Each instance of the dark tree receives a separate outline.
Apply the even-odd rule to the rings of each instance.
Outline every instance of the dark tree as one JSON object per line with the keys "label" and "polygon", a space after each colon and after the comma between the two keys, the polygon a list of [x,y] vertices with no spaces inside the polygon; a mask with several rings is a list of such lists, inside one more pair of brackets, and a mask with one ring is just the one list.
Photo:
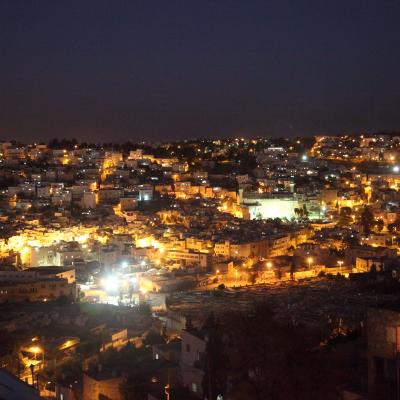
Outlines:
{"label": "dark tree", "polygon": [[373,226],[374,222],[374,217],[372,212],[369,207],[365,206],[361,214],[360,222],[363,229],[363,233],[367,236],[371,233],[371,227]]}
{"label": "dark tree", "polygon": [[153,330],[150,330],[147,334],[143,340],[143,342],[145,345],[149,345],[164,344],[165,342],[165,340],[163,336],[159,333]]}
{"label": "dark tree", "polygon": [[319,399],[323,397],[327,399],[334,398],[334,382],[330,383],[326,378],[326,372],[314,353],[310,350],[319,344],[320,338],[315,332],[290,324],[278,323],[270,308],[265,303],[255,305],[253,309],[246,312],[233,312],[226,316],[224,327],[225,336],[230,350],[229,355],[230,362],[229,369],[232,392],[235,393],[234,399],[253,398],[258,400],[271,399]]}
{"label": "dark tree", "polygon": [[207,338],[206,353],[204,361],[204,367],[203,390],[209,399],[215,399],[219,395],[225,395],[226,389],[228,365],[228,357],[225,351],[225,348],[223,340],[223,330],[219,321],[211,314],[206,321],[203,328],[207,333]]}
{"label": "dark tree", "polygon": [[374,226],[377,231],[380,232],[382,231],[384,227],[384,223],[383,220],[379,219],[378,219],[375,224],[375,226]]}

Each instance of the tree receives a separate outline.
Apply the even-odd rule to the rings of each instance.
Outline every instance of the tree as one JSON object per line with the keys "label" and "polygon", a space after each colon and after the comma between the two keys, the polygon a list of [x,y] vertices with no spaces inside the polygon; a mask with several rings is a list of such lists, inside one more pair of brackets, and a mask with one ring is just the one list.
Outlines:
{"label": "tree", "polygon": [[373,226],[374,222],[374,217],[372,212],[369,207],[365,206],[361,214],[360,222],[363,229],[363,233],[368,237],[371,232],[371,227]]}
{"label": "tree", "polygon": [[379,219],[378,219],[375,224],[375,229],[379,232],[381,232],[382,231],[384,227],[384,223],[383,220]]}
{"label": "tree", "polygon": [[389,231],[392,233],[400,231],[400,219],[396,219],[395,221],[387,226]]}
{"label": "tree", "polygon": [[82,374],[82,365],[80,361],[72,357],[68,357],[63,359],[60,363],[58,363],[50,373],[51,378],[61,383],[68,385],[80,379]]}
{"label": "tree", "polygon": [[356,235],[354,233],[343,238],[343,242],[349,247],[354,246],[358,246],[360,244],[358,239]]}
{"label": "tree", "polygon": [[368,273],[370,279],[375,280],[376,280],[378,274],[377,269],[375,264],[372,264],[372,265],[369,272]]}
{"label": "tree", "polygon": [[207,340],[204,364],[203,391],[209,399],[214,399],[219,395],[225,395],[227,381],[228,361],[228,357],[226,353],[223,338],[223,330],[221,324],[215,317],[213,313],[211,313],[205,322],[203,328],[207,333]]}
{"label": "tree", "polygon": [[165,340],[163,336],[157,332],[153,330],[150,330],[147,334],[143,340],[143,342],[145,345],[149,345],[164,344],[165,342]]}
{"label": "tree", "polygon": [[225,284],[221,283],[218,287],[218,290],[224,290],[225,288]]}
{"label": "tree", "polygon": [[308,218],[309,213],[307,207],[305,203],[304,203],[302,208],[303,210],[303,214],[304,218]]}
{"label": "tree", "polygon": [[296,265],[294,261],[293,259],[290,265],[290,276],[292,280],[294,278],[294,274],[296,271]]}
{"label": "tree", "polygon": [[340,226],[347,226],[351,225],[352,220],[351,215],[351,208],[347,207],[342,207],[340,210],[338,222],[339,227]]}
{"label": "tree", "polygon": [[342,207],[340,210],[340,215],[345,216],[351,216],[351,208],[349,207]]}
{"label": "tree", "polygon": [[129,373],[125,378],[123,382],[120,386],[120,391],[124,400],[141,400],[147,399],[147,395],[149,391],[150,386],[149,377],[146,371],[139,368],[136,369],[129,372]]}
{"label": "tree", "polygon": [[136,306],[135,309],[138,313],[142,315],[151,316],[152,312],[151,310],[151,306],[147,303],[145,302],[143,302]]}
{"label": "tree", "polygon": [[257,400],[272,399],[278,400],[289,399],[307,399],[334,398],[334,388],[337,383],[326,379],[325,364],[319,360],[316,354],[310,350],[319,344],[321,339],[320,335],[311,330],[288,323],[278,322],[269,306],[263,302],[254,305],[252,309],[245,312],[232,312],[225,316],[223,327],[226,340],[229,344],[229,373],[232,390],[232,399],[252,398]]}
{"label": "tree", "polygon": [[248,274],[248,280],[249,284],[254,285],[256,283],[257,279],[257,272],[253,271]]}

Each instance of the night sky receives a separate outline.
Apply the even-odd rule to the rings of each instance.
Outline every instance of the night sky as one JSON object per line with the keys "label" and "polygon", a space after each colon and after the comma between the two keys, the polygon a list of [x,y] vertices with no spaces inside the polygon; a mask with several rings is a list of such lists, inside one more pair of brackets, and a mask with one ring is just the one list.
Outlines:
{"label": "night sky", "polygon": [[237,135],[258,136],[264,135],[287,136],[350,132],[400,130],[400,2],[396,0],[325,1],[251,0],[180,1],[166,0],[124,1],[0,0],[0,140],[13,138],[28,141],[67,137],[90,141],[159,140],[200,137],[224,137]]}

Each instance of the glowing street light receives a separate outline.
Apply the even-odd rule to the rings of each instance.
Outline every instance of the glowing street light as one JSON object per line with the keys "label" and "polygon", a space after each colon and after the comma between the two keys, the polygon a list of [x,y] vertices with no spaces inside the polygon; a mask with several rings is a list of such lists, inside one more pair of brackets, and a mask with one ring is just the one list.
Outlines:
{"label": "glowing street light", "polygon": [[344,261],[341,260],[337,262],[340,268],[340,274],[342,274],[342,266],[344,262]]}
{"label": "glowing street light", "polygon": [[37,361],[37,354],[40,353],[42,354],[42,362],[44,365],[44,351],[41,347],[37,346],[30,346],[28,350],[32,353],[34,354],[34,360]]}
{"label": "glowing street light", "polygon": [[118,290],[119,286],[119,281],[117,277],[118,276],[110,275],[102,279],[101,283],[104,289],[109,292],[114,292]]}
{"label": "glowing street light", "polygon": [[33,346],[28,349],[33,353],[34,353],[35,359],[36,361],[37,359],[37,354],[41,352],[41,348],[37,346]]}
{"label": "glowing street light", "polygon": [[272,263],[271,262],[267,262],[266,266],[267,266],[268,269],[271,269],[272,267]]}
{"label": "glowing street light", "polygon": [[308,263],[308,268],[311,269],[311,264],[313,261],[312,257],[308,257],[307,261]]}

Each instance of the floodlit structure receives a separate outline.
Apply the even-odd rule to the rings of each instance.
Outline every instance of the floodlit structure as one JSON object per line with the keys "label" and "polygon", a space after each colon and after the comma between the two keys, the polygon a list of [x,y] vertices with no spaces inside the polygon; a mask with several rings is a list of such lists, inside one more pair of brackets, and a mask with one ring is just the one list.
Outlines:
{"label": "floodlit structure", "polygon": [[263,219],[274,218],[289,219],[297,217],[296,216],[295,208],[299,208],[299,201],[292,194],[288,193],[284,195],[274,195],[254,193],[244,192],[241,189],[239,192],[240,204],[248,208],[250,219]]}

